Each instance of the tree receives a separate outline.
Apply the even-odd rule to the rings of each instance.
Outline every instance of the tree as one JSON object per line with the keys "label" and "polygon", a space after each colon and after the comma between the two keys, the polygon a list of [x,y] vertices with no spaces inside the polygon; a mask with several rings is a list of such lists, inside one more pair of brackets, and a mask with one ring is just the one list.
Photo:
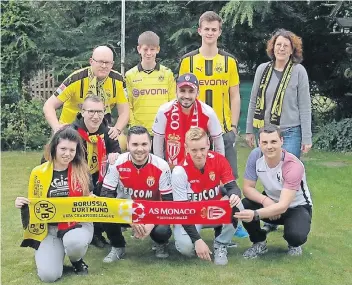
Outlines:
{"label": "tree", "polygon": [[340,112],[338,113],[339,117],[351,117],[352,98],[344,95],[352,89],[352,82],[344,78],[343,72],[350,62],[345,52],[346,45],[350,39],[345,35],[341,34],[331,34],[331,28],[329,28],[329,20],[328,16],[332,8],[323,4],[329,1],[321,2],[298,2],[294,1],[286,2],[281,1],[271,2],[246,2],[231,1],[224,6],[221,13],[226,22],[231,24],[235,31],[226,35],[226,43],[233,42],[237,49],[240,60],[244,63],[249,73],[253,74],[257,65],[265,61],[265,43],[270,37],[270,33],[274,31],[278,28],[284,28],[293,32],[302,37],[304,48],[304,59],[303,64],[307,70],[311,84],[311,94],[319,94],[334,99],[338,106]]}
{"label": "tree", "polygon": [[40,22],[36,15],[32,10],[28,2],[12,1],[1,1],[1,11],[2,13],[1,22],[1,93],[2,105],[18,101],[21,97],[22,91],[22,82],[28,80],[31,74],[39,67],[38,58],[37,47],[35,39],[41,36],[40,26]]}

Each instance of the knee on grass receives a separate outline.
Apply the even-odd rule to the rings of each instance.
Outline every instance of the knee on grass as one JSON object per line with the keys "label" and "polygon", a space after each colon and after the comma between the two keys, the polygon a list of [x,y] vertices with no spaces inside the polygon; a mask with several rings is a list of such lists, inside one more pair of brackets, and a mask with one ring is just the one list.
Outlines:
{"label": "knee on grass", "polygon": [[191,257],[195,255],[194,250],[194,246],[192,242],[190,240],[189,242],[185,241],[176,241],[175,244],[176,249],[183,255],[190,257]]}
{"label": "knee on grass", "polygon": [[51,283],[57,281],[60,277],[61,279],[63,269],[57,269],[53,268],[41,269],[39,267],[37,272],[39,279],[43,282],[47,283]]}

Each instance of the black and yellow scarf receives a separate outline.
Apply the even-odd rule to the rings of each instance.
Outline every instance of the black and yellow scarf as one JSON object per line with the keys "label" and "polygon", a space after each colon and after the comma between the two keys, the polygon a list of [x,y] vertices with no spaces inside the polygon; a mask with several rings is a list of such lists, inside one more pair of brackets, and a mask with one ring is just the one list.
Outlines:
{"label": "black and yellow scarf", "polygon": [[[83,128],[78,128],[77,130],[80,136],[86,141],[87,147],[87,159],[89,168],[91,174],[98,172],[99,174],[98,182],[102,183],[107,169],[106,168],[107,158],[106,151],[106,147],[104,139],[104,134],[98,135],[89,135]],[[97,162],[93,160],[96,159],[95,154],[97,154]]]}
{"label": "black and yellow scarf", "polygon": [[[279,126],[281,117],[283,101],[286,89],[290,80],[293,68],[293,61],[289,60],[284,69],[282,78],[280,80],[275,92],[271,108],[270,115],[270,122],[271,124]],[[266,67],[262,75],[258,92],[256,102],[256,106],[254,114],[253,125],[255,128],[259,128],[264,127],[264,121],[266,105],[265,101],[265,97],[266,91],[268,86],[273,72],[274,66],[275,61],[271,61]]]}
{"label": "black and yellow scarf", "polygon": [[[28,198],[47,198],[48,191],[52,180],[54,168],[52,162],[48,161],[38,166],[32,170],[30,177],[28,188]],[[38,249],[41,242],[44,240],[48,233],[48,224],[44,223],[37,224],[33,224],[27,223],[29,220],[29,216],[25,217],[28,213],[24,215],[21,211],[21,216],[24,229],[24,239],[20,247],[31,247],[35,249]],[[68,174],[69,196],[72,197],[83,196],[83,191],[79,184],[75,184],[71,183],[71,167],[69,164]],[[71,229],[82,226],[74,222],[67,222],[63,223],[58,223],[58,237],[62,237],[64,233]],[[23,221],[24,217],[26,222]]]}
{"label": "black and yellow scarf", "polygon": [[105,113],[111,113],[111,109],[109,103],[109,98],[103,87],[103,86],[106,81],[108,77],[100,81],[97,78],[94,74],[91,67],[88,70],[88,77],[89,81],[88,94],[91,95],[95,95],[103,99],[104,104],[105,108]]}

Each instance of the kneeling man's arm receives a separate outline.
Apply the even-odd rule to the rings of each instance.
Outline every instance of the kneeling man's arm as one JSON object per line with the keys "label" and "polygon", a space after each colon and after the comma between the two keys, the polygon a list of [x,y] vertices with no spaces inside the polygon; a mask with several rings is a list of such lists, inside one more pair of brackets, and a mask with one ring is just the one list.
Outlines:
{"label": "kneeling man's arm", "polygon": [[269,218],[273,216],[280,215],[286,212],[296,195],[296,190],[288,189],[282,189],[280,197],[279,202],[273,204],[267,207],[257,210],[258,213],[261,219],[265,218]]}

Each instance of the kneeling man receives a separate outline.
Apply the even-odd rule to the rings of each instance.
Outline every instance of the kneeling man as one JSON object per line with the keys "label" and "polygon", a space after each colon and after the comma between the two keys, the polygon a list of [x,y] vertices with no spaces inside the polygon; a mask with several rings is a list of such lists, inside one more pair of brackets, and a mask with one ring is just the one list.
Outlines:
{"label": "kneeling man", "polygon": [[[300,160],[290,153],[282,149],[283,141],[280,135],[280,130],[275,126],[267,126],[259,130],[259,143],[260,147],[253,150],[250,154],[246,166],[243,191],[246,198],[242,201],[245,210],[235,214],[235,217],[242,220],[245,227],[253,244],[243,255],[246,258],[254,258],[268,251],[266,244],[266,231],[261,229],[260,224],[260,220],[273,224],[284,225],[284,238],[288,244],[288,254],[292,256],[301,255],[302,253],[301,245],[305,243],[310,230],[312,214],[312,202],[310,193],[307,186],[305,171],[304,167]],[[265,192],[261,193],[256,190],[256,183],[258,178],[264,187]]]}
{"label": "kneeling man", "polygon": [[[230,164],[224,156],[218,153],[209,150],[210,145],[208,136],[204,130],[198,127],[193,127],[186,133],[185,140],[186,157],[181,164],[173,168],[172,177],[172,188],[174,201],[190,201],[213,200],[218,200],[222,199],[221,183],[223,184],[229,199],[231,207],[238,206],[240,203],[241,192],[234,178]],[[175,225],[174,231],[175,245],[177,250],[184,255],[191,256],[196,252],[197,256],[202,259],[211,261],[211,252],[208,246],[202,239],[199,233],[204,225]],[[214,225],[215,228],[221,227],[221,231],[217,231],[214,243],[214,263],[218,265],[225,265],[228,263],[227,254],[227,246],[230,242],[236,230],[238,220],[234,220],[233,223],[224,225]]]}
{"label": "kneeling man", "polygon": [[[134,200],[172,201],[171,178],[171,172],[168,163],[162,159],[150,153],[151,149],[151,138],[147,128],[140,126],[134,126],[129,129],[127,137],[127,146],[129,152],[121,154],[113,165],[109,165],[108,171],[104,179],[101,192],[101,196],[107,197],[130,198]],[[172,234],[170,225],[136,224],[132,223],[131,226],[137,239],[143,239],[149,236],[155,243],[155,254],[157,258],[167,258],[169,255],[167,251],[167,247],[168,241]],[[110,253],[104,258],[103,262],[108,263],[121,259],[125,254],[125,240],[122,234],[121,228],[122,224],[106,223],[105,230],[112,246]]]}

